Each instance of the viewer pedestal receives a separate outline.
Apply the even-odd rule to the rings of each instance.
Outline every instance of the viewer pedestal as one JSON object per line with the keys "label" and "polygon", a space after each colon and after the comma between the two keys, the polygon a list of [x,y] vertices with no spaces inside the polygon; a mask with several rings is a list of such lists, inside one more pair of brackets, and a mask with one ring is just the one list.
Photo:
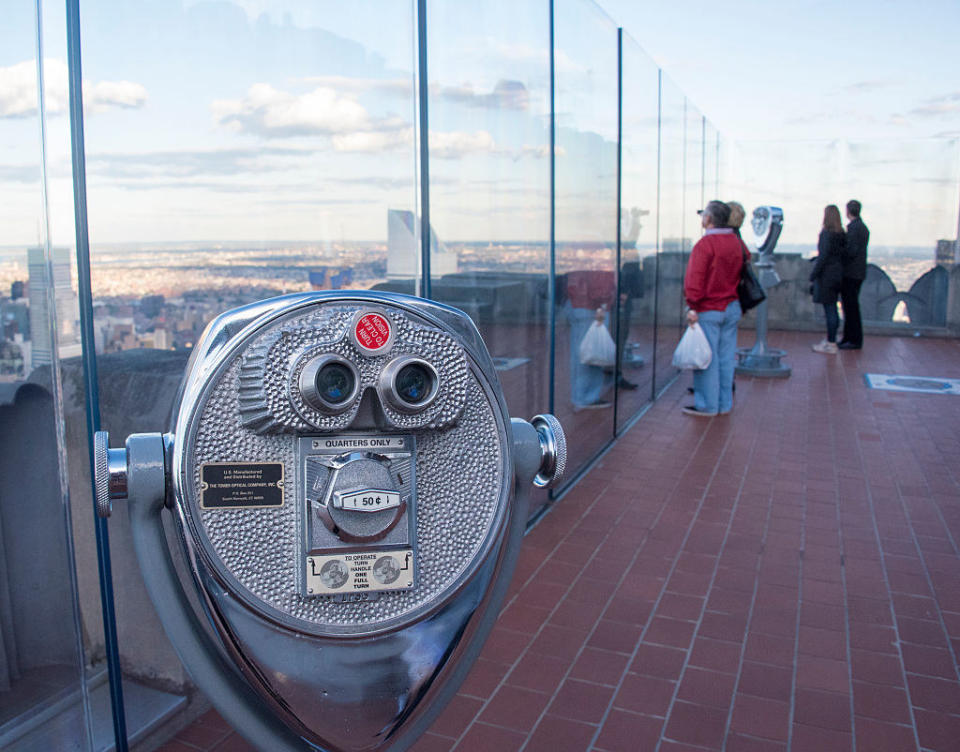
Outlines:
{"label": "viewer pedestal", "polygon": [[[779,360],[786,355],[786,351],[767,347],[768,301],[764,300],[757,308],[756,343],[752,348],[737,348],[738,363],[734,371],[738,374],[768,378],[788,378],[792,369]],[[756,265],[759,281],[765,290],[770,290],[781,280],[773,267],[772,254],[761,254],[760,259]]]}

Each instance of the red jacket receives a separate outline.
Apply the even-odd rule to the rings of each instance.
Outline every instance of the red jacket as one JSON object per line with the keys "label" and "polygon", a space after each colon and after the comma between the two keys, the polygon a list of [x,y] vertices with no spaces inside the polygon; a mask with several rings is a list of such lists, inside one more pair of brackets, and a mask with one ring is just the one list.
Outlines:
{"label": "red jacket", "polygon": [[575,270],[567,273],[567,281],[566,292],[572,307],[594,310],[603,305],[611,307],[616,296],[616,279],[613,271],[597,270]]}
{"label": "red jacket", "polygon": [[724,311],[729,304],[737,298],[737,287],[743,266],[744,246],[742,240],[731,230],[726,229],[720,230],[710,230],[694,245],[689,259],[684,282],[684,295],[689,306],[693,311],[700,312],[709,310]]}

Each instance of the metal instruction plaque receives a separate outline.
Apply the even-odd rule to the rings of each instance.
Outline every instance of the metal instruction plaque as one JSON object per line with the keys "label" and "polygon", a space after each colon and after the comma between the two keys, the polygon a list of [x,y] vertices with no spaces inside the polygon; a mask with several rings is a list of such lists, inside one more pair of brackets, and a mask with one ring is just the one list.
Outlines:
{"label": "metal instruction plaque", "polygon": [[283,463],[209,463],[201,465],[201,508],[208,509],[249,508],[278,507],[283,505],[283,484],[284,468]]}
{"label": "metal instruction plaque", "polygon": [[367,550],[329,555],[312,555],[306,557],[306,585],[308,595],[334,595],[346,593],[371,592],[411,589],[414,583],[413,550],[408,548],[395,550]]}

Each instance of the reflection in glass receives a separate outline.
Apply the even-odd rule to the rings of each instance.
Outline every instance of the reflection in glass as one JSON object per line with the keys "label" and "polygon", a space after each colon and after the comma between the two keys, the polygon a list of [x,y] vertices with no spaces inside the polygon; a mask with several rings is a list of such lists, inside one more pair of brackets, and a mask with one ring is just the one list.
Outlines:
{"label": "reflection in glass", "polygon": [[686,207],[686,103],[684,95],[670,79],[661,73],[660,110],[660,159],[659,250],[657,260],[657,341],[655,387],[658,392],[671,382],[678,372],[672,365],[672,355],[683,329],[682,321],[684,308],[683,283],[687,254],[692,245],[694,237],[699,238],[699,229],[691,224],[685,215],[688,210],[695,220],[698,206]]}
{"label": "reflection in glass", "polygon": [[655,321],[657,246],[658,69],[633,39],[624,36],[622,70],[623,81],[622,114],[621,198],[620,319],[619,337],[621,374],[624,380],[618,392],[617,417],[618,426],[622,425],[653,397]]}
{"label": "reflection in glass", "polygon": [[[466,311],[477,324],[496,366],[510,413],[523,418],[549,411],[549,219],[550,196],[549,99],[549,20],[546,7],[498,1],[477,5],[428,2],[428,54],[431,76],[429,91],[430,214],[432,226],[431,297]],[[546,492],[536,492],[531,507],[536,510],[546,499]]]}
{"label": "reflection in glass", "polygon": [[[0,36],[0,269],[0,746],[6,749],[89,749],[87,687],[84,677],[81,631],[77,618],[77,593],[68,502],[60,358],[79,354],[75,282],[71,274],[73,257],[71,249],[53,242],[69,242],[71,236],[51,236],[47,205],[60,206],[53,181],[43,182],[43,173],[54,174],[60,166],[56,127],[47,139],[50,157],[45,164],[39,128],[37,5],[32,2],[16,0],[4,4]],[[63,116],[60,84],[65,84],[65,67],[53,44],[44,63],[49,118]],[[52,33],[64,30],[51,22]]]}
{"label": "reflection in glass", "polygon": [[430,216],[436,241],[431,256],[431,296],[468,313],[477,325],[494,360],[511,414],[525,418],[549,410],[549,346],[548,327],[550,150],[549,145],[549,30],[546,6],[498,2],[475,4],[428,3],[428,52],[431,81],[429,91]]}
{"label": "reflection in glass", "polygon": [[618,100],[617,32],[613,24],[593,4],[569,2],[556,5],[555,23],[556,57],[556,179],[555,183],[557,303],[555,339],[554,412],[574,440],[569,442],[568,474],[572,474],[598,453],[614,434],[613,408],[615,361],[603,366],[582,363],[580,347],[591,327],[603,327],[610,333],[615,331],[617,311],[616,224],[619,220],[616,189]]}

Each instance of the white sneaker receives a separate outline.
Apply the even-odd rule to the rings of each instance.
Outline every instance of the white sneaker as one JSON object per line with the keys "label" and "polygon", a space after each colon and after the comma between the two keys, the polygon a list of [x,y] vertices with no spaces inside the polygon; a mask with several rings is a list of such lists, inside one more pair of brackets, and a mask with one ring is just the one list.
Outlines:
{"label": "white sneaker", "polygon": [[812,349],[816,352],[827,354],[837,354],[839,350],[836,343],[824,340],[819,343],[812,346]]}

